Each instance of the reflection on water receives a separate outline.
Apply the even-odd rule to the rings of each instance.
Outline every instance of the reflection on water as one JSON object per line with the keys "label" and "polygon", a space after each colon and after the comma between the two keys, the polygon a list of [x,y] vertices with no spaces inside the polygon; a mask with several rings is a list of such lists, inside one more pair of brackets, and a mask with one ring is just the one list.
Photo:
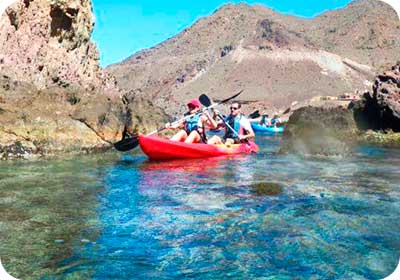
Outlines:
{"label": "reflection on water", "polygon": [[[259,154],[248,156],[162,162],[150,162],[139,152],[125,156],[112,155],[35,163],[1,163],[0,170],[1,258],[7,269],[16,276],[49,279],[170,279],[174,278],[223,279],[378,279],[392,272],[400,256],[400,204],[400,151],[361,146],[350,159],[326,158],[306,159],[288,155],[276,155],[281,138],[274,136],[260,136],[257,140],[262,146]],[[253,186],[280,187],[273,195],[261,195]]]}

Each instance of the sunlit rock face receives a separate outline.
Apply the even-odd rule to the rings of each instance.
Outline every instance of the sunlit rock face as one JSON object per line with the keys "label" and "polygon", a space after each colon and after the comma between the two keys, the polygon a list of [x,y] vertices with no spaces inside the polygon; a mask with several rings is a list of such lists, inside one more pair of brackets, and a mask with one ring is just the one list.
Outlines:
{"label": "sunlit rock face", "polygon": [[[121,139],[124,131],[128,127],[132,130],[140,128],[146,118],[138,112],[150,111],[151,103],[144,103],[119,89],[112,75],[106,75],[99,66],[98,50],[90,38],[94,23],[92,15],[91,0],[71,1],[57,0],[23,0],[11,5],[0,18],[0,158],[29,157],[33,154],[49,154],[55,152],[79,152],[107,148],[111,143]],[[155,111],[154,116],[161,116],[163,112]]]}
{"label": "sunlit rock face", "polygon": [[94,25],[91,10],[91,1],[67,1],[59,0],[55,1],[45,0],[37,1],[26,0],[17,2],[8,8],[0,20],[0,70],[2,74],[7,76],[14,80],[31,83],[39,89],[55,85],[65,86],[72,85],[79,85],[89,90],[98,89],[109,83],[108,88],[113,89],[111,77],[107,80],[100,68],[98,62],[98,53],[96,47],[90,40],[91,33]]}

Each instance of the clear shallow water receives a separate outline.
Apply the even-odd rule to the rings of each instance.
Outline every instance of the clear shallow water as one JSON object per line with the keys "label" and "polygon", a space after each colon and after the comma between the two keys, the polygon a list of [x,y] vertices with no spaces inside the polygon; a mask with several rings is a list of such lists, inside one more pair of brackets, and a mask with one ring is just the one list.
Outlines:
{"label": "clear shallow water", "polygon": [[[139,152],[124,156],[113,154],[29,163],[0,163],[0,255],[7,270],[22,279],[274,279],[379,279],[391,273],[397,264],[400,254],[400,151],[361,146],[350,159],[307,159],[276,154],[280,141],[279,137],[260,136],[257,140],[261,147],[261,153],[250,156],[164,162],[150,162]],[[273,182],[283,185],[283,192],[272,196],[260,196],[253,190],[252,183]]]}

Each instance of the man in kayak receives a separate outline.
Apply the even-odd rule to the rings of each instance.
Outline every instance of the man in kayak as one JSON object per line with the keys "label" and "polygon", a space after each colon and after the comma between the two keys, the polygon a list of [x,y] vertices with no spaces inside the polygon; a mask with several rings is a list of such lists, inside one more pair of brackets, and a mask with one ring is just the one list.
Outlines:
{"label": "man in kayak", "polygon": [[248,141],[250,139],[256,137],[249,121],[241,112],[241,104],[237,102],[231,104],[230,109],[230,113],[227,117],[222,120],[225,127],[225,134],[222,139],[216,135],[211,138],[207,143],[210,144],[220,144],[224,143],[228,146],[235,143],[236,144]]}
{"label": "man in kayak", "polygon": [[269,115],[265,113],[262,116],[261,120],[260,120],[259,124],[265,126],[270,126],[271,124],[269,119]]}
{"label": "man in kayak", "polygon": [[280,125],[281,121],[278,115],[279,114],[275,114],[273,118],[271,120],[271,126],[278,127]]}
{"label": "man in kayak", "polygon": [[199,142],[207,143],[207,140],[205,130],[206,126],[212,129],[217,128],[217,123],[210,115],[207,110],[204,113],[200,112],[200,107],[201,105],[199,101],[194,99],[187,103],[188,111],[184,116],[193,115],[183,123],[176,127],[172,127],[168,124],[165,126],[168,128],[182,128],[174,135],[169,139],[173,141],[178,141],[188,143],[201,143]]}

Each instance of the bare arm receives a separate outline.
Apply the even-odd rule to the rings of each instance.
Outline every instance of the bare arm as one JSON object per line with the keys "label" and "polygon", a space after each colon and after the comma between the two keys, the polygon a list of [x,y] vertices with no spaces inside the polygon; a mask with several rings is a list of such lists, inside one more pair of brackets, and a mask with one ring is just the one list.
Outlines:
{"label": "bare arm", "polygon": [[245,129],[247,133],[246,135],[239,135],[239,139],[242,140],[251,139],[255,137],[255,134],[248,119],[242,119],[241,124],[244,130]]}
{"label": "bare arm", "polygon": [[212,129],[216,129],[218,126],[218,124],[214,118],[212,118],[208,111],[205,111],[204,115],[202,117],[203,124],[205,123]]}

